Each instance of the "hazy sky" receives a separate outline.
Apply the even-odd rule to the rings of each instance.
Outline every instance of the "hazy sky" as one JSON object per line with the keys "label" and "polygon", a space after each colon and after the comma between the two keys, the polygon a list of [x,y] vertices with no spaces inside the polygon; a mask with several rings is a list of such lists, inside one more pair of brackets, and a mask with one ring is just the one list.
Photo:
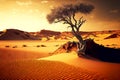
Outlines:
{"label": "hazy sky", "polygon": [[70,4],[83,3],[87,3],[92,4],[96,7],[95,8],[92,13],[87,15],[80,14],[79,13],[77,17],[79,17],[83,15],[86,20],[87,20],[85,24],[83,24],[82,28],[81,26],[81,30],[87,31],[100,30],[107,30],[116,29],[120,29],[120,0],[0,0],[0,30],[8,29],[11,28],[18,29],[26,31],[39,31],[42,29],[46,29],[58,31],[66,31],[70,29],[67,29],[66,25],[64,25],[61,23],[50,24],[47,22],[46,15],[49,14],[51,9],[55,7],[61,6],[65,4]]}

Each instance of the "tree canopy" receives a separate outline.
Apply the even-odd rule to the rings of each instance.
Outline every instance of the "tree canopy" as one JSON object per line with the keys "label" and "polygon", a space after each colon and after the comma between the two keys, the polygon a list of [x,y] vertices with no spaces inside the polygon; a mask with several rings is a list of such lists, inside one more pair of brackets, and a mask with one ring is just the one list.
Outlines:
{"label": "tree canopy", "polygon": [[74,14],[79,12],[85,14],[89,14],[94,8],[94,6],[89,4],[80,3],[78,4],[72,5],[74,4],[63,5],[63,6],[52,9],[50,14],[47,15],[47,18],[49,22],[50,23],[64,21],[66,21],[67,18],[71,18],[71,16],[75,16],[76,15]]}

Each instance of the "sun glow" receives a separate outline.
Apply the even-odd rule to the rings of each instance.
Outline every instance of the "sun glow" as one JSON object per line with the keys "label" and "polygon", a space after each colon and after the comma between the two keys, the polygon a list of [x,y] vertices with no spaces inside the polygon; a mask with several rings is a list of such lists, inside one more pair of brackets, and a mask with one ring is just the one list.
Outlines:
{"label": "sun glow", "polygon": [[[41,31],[39,30],[44,29],[58,31],[67,31],[71,29],[67,29],[67,25],[65,25],[61,23],[49,24],[46,18],[46,15],[50,13],[51,9],[54,9],[52,8],[60,6],[64,4],[72,3],[76,2],[66,0],[64,1],[56,2],[56,0],[24,0],[0,0],[0,31],[2,30],[11,28],[18,29],[26,31]],[[103,14],[97,14],[98,10],[96,6],[95,12],[94,10],[91,14],[85,15],[84,19],[86,19],[87,20],[85,24],[81,27],[81,30],[87,31],[96,30],[115,29],[119,29],[119,25],[120,25],[119,21],[115,20],[114,19],[114,23],[111,19],[105,20],[103,19],[107,19],[107,18],[102,19],[103,16],[98,16]],[[116,9],[114,10],[110,10],[110,14],[116,14],[120,12]],[[81,17],[81,14],[79,17],[77,16],[78,18]],[[99,20],[100,17],[102,20]]]}
{"label": "sun glow", "polygon": [[60,27],[64,25],[60,23],[55,24],[53,23],[54,24],[49,24],[46,18],[46,16],[43,12],[43,14],[37,16],[35,15],[25,14],[27,15],[23,14],[25,15],[19,14],[15,14],[6,18],[5,19],[1,21],[0,25],[5,27],[2,28],[6,27],[6,29],[11,28],[18,29],[26,31],[31,31],[29,32],[36,31],[40,31],[42,29],[46,29],[60,31],[67,30],[67,27],[65,30],[65,27]]}
{"label": "sun glow", "polygon": [[[7,27],[7,26],[13,28],[11,27],[15,27],[21,29],[27,30],[28,29],[30,31],[34,31],[34,27],[39,27],[39,28],[45,24],[47,23],[45,23],[46,21],[42,18],[38,19],[38,18],[33,16],[27,15],[19,15],[15,14],[17,15],[9,16],[9,18],[5,19],[2,23],[1,25]],[[41,23],[42,23],[42,24],[41,25]]]}
{"label": "sun glow", "polygon": [[[40,31],[42,29],[46,29],[59,31],[63,31],[64,29],[61,24],[49,24],[46,18],[46,15],[50,12],[51,8],[52,5],[47,2],[49,1],[41,1],[41,0],[37,2],[35,2],[31,0],[26,1],[22,0],[21,1],[17,0],[15,1],[11,1],[5,2],[7,1],[1,1],[4,5],[0,5],[1,6],[0,9],[1,13],[0,14],[0,30],[8,29],[11,28],[18,29],[26,31],[31,31],[29,32],[36,31]],[[7,6],[4,6],[5,4]],[[44,5],[45,4],[47,5]]]}

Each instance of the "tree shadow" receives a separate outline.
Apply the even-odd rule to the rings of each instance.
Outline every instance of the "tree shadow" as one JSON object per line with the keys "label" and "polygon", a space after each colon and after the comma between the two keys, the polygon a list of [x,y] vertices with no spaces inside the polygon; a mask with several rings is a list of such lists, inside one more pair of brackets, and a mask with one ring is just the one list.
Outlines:
{"label": "tree shadow", "polygon": [[120,49],[117,49],[105,47],[101,45],[95,43],[93,40],[89,39],[84,41],[86,41],[86,49],[85,54],[98,59],[103,61],[108,62],[120,63]]}
{"label": "tree shadow", "polygon": [[81,51],[80,53],[78,52],[77,51],[77,46],[78,42],[73,42],[75,41],[71,42],[68,42],[59,47],[58,49],[54,51],[51,55],[65,53],[69,53],[73,51],[77,52],[78,56],[81,57],[89,59],[101,60],[102,61],[109,62],[120,63],[120,49],[111,48],[107,47],[105,47],[102,45],[100,45],[96,43],[91,39],[87,39],[86,41],[85,39],[86,45],[85,55],[83,52],[83,55]]}

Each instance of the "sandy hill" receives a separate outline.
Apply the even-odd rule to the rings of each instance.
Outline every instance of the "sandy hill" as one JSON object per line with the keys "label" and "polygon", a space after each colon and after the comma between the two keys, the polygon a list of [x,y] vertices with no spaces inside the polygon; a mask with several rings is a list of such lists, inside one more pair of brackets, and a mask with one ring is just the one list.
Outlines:
{"label": "sandy hill", "polygon": [[109,36],[104,39],[116,38],[120,37],[120,34],[115,33],[113,34],[112,34]]}
{"label": "sandy hill", "polygon": [[[46,37],[46,39],[47,37],[49,41],[50,39],[48,38],[53,37],[55,38],[53,39],[62,39],[67,40],[65,39],[69,40],[74,38],[73,34],[71,34],[73,33],[69,31],[61,32],[54,31],[48,30],[42,30],[38,32],[27,32],[15,29],[8,29],[5,31],[0,31],[0,40],[27,40],[25,39],[30,40],[34,40],[38,39],[41,40],[41,39]],[[104,38],[105,39],[110,38],[108,39],[113,38],[115,38],[120,36],[120,34],[119,36],[120,30],[110,30],[108,31],[92,31],[88,32],[82,31],[80,33],[84,39],[92,38],[93,39],[97,37],[99,37],[99,35],[102,36],[104,34],[109,34],[111,35]]]}
{"label": "sandy hill", "polygon": [[[120,49],[116,49],[102,46],[103,45],[96,44],[93,40],[87,39],[89,40],[85,40],[86,42],[87,47],[86,48],[85,55],[78,54],[78,56],[92,57],[102,61],[103,61],[107,62],[105,61],[110,62],[120,63]],[[59,47],[57,50],[52,53],[53,54],[68,53],[72,52],[73,51],[77,52],[77,44],[79,43],[72,41],[74,42],[68,42]]]}
{"label": "sandy hill", "polygon": [[[30,32],[30,34],[36,37],[40,38],[47,37],[47,38],[52,37],[54,36],[56,40],[57,39],[66,39],[64,40],[69,39],[70,39],[74,37],[72,33],[73,32],[67,31],[63,32],[59,32],[50,30],[42,30],[39,32]],[[92,33],[90,32],[80,32],[81,35],[86,35],[87,33],[87,35]],[[93,31],[93,33],[94,33],[94,32]]]}
{"label": "sandy hill", "polygon": [[30,34],[38,37],[48,37],[53,36],[57,36],[61,34],[61,32],[54,31],[48,30],[42,30],[39,32],[30,32]]}
{"label": "sandy hill", "polygon": [[1,30],[0,35],[0,40],[36,40],[37,38],[31,35],[27,32],[21,31],[22,30],[12,29],[6,29],[6,30],[2,32]]}
{"label": "sandy hill", "polygon": [[41,30],[40,32],[41,36],[44,35],[44,36],[48,36],[59,35],[61,33],[59,32],[48,30]]}

